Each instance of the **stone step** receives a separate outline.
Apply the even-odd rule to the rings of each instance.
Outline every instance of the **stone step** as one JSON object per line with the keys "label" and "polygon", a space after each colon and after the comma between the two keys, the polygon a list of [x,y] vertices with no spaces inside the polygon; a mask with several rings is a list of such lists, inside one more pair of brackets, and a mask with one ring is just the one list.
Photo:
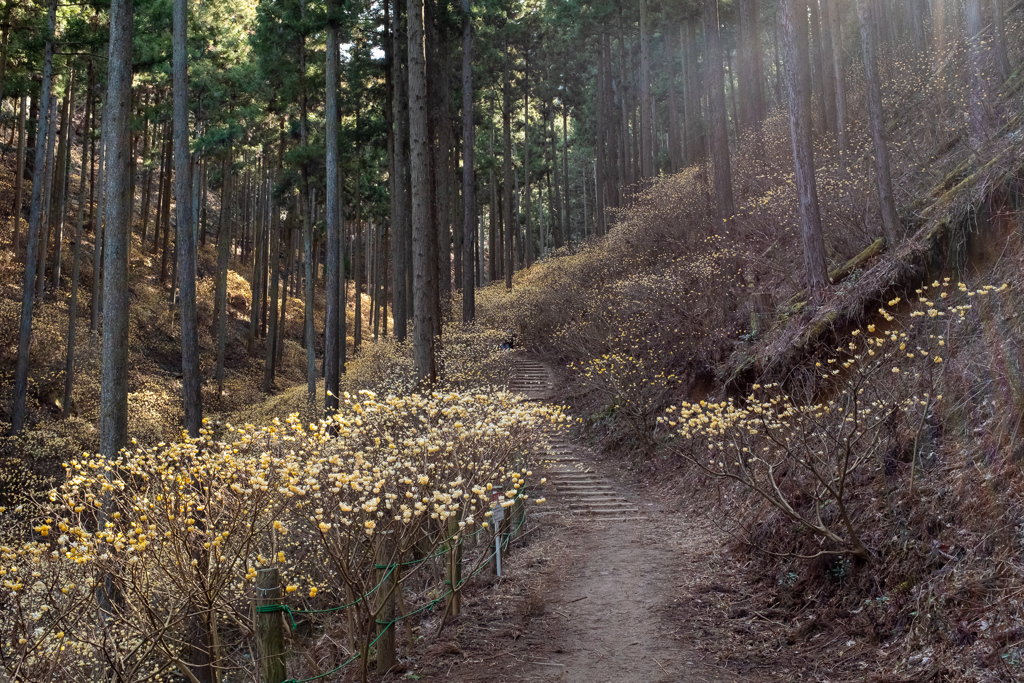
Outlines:
{"label": "stone step", "polygon": [[627,513],[625,512],[640,513],[639,509],[631,505],[570,505],[572,510],[582,512],[598,512],[596,513],[610,512]]}
{"label": "stone step", "polygon": [[601,524],[621,522],[632,521],[646,521],[645,517],[636,515],[628,516],[622,516],[615,514],[610,514],[606,515],[581,515],[578,519],[585,522],[601,523]]}
{"label": "stone step", "polygon": [[576,492],[594,494],[601,494],[614,495],[620,498],[625,498],[611,487],[604,483],[592,482],[584,482],[580,483],[570,482],[559,482],[551,482],[556,489],[562,492]]}
{"label": "stone step", "polygon": [[634,504],[612,491],[568,491],[558,490],[557,492],[563,495],[571,503],[576,501],[588,504],[621,504],[634,506]]}
{"label": "stone step", "polygon": [[601,492],[591,495],[582,495],[578,493],[565,491],[556,491],[555,494],[561,499],[567,501],[570,505],[579,504],[597,505],[606,504],[631,504],[619,498],[613,494],[601,493]]}

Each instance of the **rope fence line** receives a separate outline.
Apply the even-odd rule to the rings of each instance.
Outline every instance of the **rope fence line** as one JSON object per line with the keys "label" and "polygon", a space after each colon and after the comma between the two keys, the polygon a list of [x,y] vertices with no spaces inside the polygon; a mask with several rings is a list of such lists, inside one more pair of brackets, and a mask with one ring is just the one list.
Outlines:
{"label": "rope fence line", "polygon": [[[366,653],[397,623],[434,607],[462,589],[469,580],[476,576],[500,553],[506,551],[519,530],[526,524],[526,510],[525,505],[518,523],[514,529],[502,533],[499,527],[495,527],[496,538],[504,536],[491,552],[477,559],[478,566],[471,573],[464,577],[453,586],[450,579],[446,580],[445,584],[450,587],[442,594],[416,609],[385,622],[374,620],[378,627],[378,635],[365,646]],[[293,631],[298,628],[295,614],[313,614],[333,612],[349,608],[369,599],[384,585],[399,566],[419,566],[431,559],[454,552],[464,541],[485,531],[485,527],[479,527],[476,531],[461,537],[457,545],[439,551],[421,559],[389,564],[374,564],[376,570],[386,570],[385,574],[370,591],[351,602],[331,608],[316,610],[296,610],[283,603],[276,603],[256,606],[256,614],[265,614],[284,611],[288,616]],[[360,658],[363,653],[356,653],[337,667],[312,677],[301,679],[290,678],[282,680],[278,683],[306,683],[320,679],[340,671]],[[454,534],[440,543],[445,544],[457,538],[459,534]],[[512,499],[513,503],[523,500],[519,494]],[[401,583],[396,583],[394,590],[401,590]]]}

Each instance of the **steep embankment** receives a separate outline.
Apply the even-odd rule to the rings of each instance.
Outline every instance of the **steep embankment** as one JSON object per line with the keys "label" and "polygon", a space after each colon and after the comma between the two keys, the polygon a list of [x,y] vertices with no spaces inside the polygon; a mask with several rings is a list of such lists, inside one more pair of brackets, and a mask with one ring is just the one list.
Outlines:
{"label": "steep embankment", "polygon": [[[1024,421],[1024,375],[1016,359],[1024,355],[1024,260],[1022,70],[1007,80],[995,113],[1000,122],[985,143],[970,145],[965,120],[947,103],[925,117],[916,113],[936,102],[964,101],[967,85],[918,68],[896,69],[916,58],[896,51],[886,57],[893,174],[905,234],[900,244],[882,248],[874,194],[856,164],[841,163],[829,139],[816,142],[819,186],[833,284],[817,307],[806,305],[785,113],[770,117],[760,138],[741,142],[733,167],[739,214],[727,232],[716,229],[703,167],[656,180],[635,197],[606,238],[541,262],[516,277],[512,291],[492,286],[478,298],[482,318],[495,327],[517,329],[527,347],[565,372],[564,399],[585,422],[577,437],[669,498],[685,500],[687,514],[704,513],[725,531],[713,541],[739,572],[708,596],[682,595],[680,611],[716,637],[700,641],[734,672],[787,666],[837,680],[1013,680],[1020,676],[1024,617],[1016,602],[1024,584],[1020,530],[1023,523],[1020,426]],[[870,150],[865,128],[854,127],[851,157],[868,163]],[[945,56],[946,73],[967,73],[961,52]],[[854,107],[862,106],[862,85],[853,87]]]}

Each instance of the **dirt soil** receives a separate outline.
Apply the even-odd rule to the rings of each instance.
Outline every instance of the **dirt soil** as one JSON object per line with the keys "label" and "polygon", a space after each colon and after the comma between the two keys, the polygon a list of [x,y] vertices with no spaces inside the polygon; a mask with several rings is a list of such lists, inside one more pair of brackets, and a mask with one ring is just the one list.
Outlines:
{"label": "dirt soil", "polygon": [[555,493],[545,506],[532,506],[534,523],[523,544],[505,561],[505,577],[478,584],[467,598],[464,614],[408,665],[410,669],[392,673],[387,680],[416,677],[420,680],[500,683],[504,681],[563,681],[567,683],[732,681],[755,680],[754,670],[743,662],[723,660],[712,646],[718,636],[703,619],[692,619],[704,606],[713,609],[722,592],[736,593],[729,585],[736,580],[728,558],[721,554],[723,539],[710,520],[670,513],[663,504],[639,497],[640,490],[622,490],[644,510],[643,518],[608,522],[592,521],[572,515]]}

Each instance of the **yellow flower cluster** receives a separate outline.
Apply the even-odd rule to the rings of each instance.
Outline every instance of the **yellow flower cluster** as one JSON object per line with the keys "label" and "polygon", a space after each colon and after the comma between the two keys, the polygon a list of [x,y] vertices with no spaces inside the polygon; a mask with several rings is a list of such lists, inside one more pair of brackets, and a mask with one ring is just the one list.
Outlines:
{"label": "yellow flower cluster", "polygon": [[[341,604],[347,595],[371,595],[379,580],[376,567],[427,556],[437,547],[454,544],[475,532],[490,515],[492,490],[508,503],[528,497],[527,482],[531,474],[526,454],[542,428],[561,425],[566,419],[559,408],[530,403],[505,391],[379,397],[369,392],[344,396],[341,409],[329,419],[305,424],[296,414],[263,427],[206,423],[199,438],[147,448],[135,447],[112,459],[88,452],[65,463],[66,479],[36,506],[24,506],[1,517],[12,540],[20,534],[27,514],[36,540],[0,548],[0,571],[7,624],[0,624],[4,660],[30,669],[25,652],[35,652],[33,666],[53,666],[55,657],[77,657],[78,650],[45,649],[54,643],[58,624],[65,639],[81,644],[89,642],[96,622],[89,617],[97,586],[114,584],[120,601],[111,618],[111,628],[127,642],[153,642],[139,657],[146,670],[172,665],[162,654],[188,638],[188,614],[200,608],[212,624],[248,611],[259,569],[277,567],[288,595],[297,596],[302,583],[309,588],[299,599]],[[55,627],[36,634],[21,616],[36,614]],[[24,633],[25,644],[9,636]]]}

